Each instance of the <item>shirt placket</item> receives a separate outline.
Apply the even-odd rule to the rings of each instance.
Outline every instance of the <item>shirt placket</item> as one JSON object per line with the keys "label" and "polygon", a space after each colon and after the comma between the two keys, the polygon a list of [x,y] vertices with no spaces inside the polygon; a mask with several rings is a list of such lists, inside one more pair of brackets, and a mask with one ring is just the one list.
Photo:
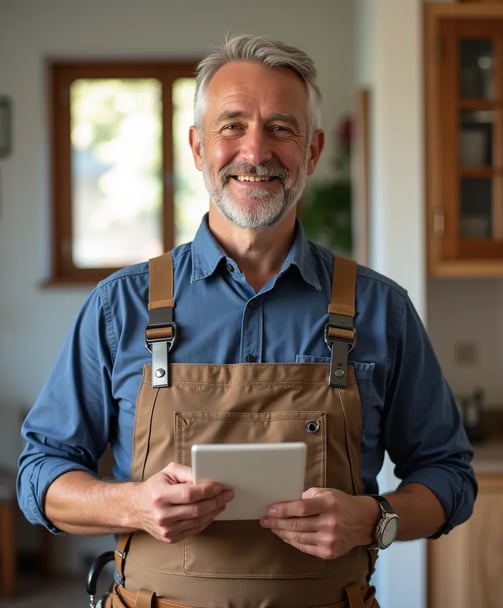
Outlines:
{"label": "shirt placket", "polygon": [[240,361],[244,363],[249,363],[262,362],[263,342],[263,297],[256,296],[247,301],[243,311],[241,331]]}

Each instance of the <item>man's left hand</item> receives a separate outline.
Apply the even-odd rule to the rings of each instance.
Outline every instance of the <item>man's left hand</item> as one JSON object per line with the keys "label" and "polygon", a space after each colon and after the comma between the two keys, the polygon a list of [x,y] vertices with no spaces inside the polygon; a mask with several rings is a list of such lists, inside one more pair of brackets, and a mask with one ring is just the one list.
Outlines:
{"label": "man's left hand", "polygon": [[325,559],[332,559],[342,556],[356,546],[370,544],[373,539],[373,534],[379,515],[379,507],[373,498],[365,496],[352,496],[338,490],[322,488],[311,488],[304,492],[300,500],[271,504],[266,516],[260,520],[261,526],[269,529],[285,542],[305,553]]}

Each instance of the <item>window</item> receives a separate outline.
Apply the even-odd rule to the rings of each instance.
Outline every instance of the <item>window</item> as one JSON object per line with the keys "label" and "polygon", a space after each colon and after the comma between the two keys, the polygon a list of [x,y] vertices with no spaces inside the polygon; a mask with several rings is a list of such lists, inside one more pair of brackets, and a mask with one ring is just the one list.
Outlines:
{"label": "window", "polygon": [[53,199],[52,270],[51,283],[93,283],[103,278],[116,269],[155,256],[181,242],[191,239],[209,201],[200,172],[195,169],[188,143],[188,129],[193,119],[193,99],[195,84],[193,63],[57,63],[51,64],[52,90],[51,104],[52,132],[52,193]]}

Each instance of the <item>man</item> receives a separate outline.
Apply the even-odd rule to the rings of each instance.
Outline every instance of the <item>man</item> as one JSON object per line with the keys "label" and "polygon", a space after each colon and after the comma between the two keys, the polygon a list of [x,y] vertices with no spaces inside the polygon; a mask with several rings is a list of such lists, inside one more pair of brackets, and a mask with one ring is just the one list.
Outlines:
{"label": "man", "polygon": [[[289,607],[293,608],[378,606],[369,583],[376,551],[394,541],[439,536],[470,516],[476,492],[469,446],[454,402],[421,323],[404,290],[381,275],[340,258],[306,240],[295,212],[308,175],[314,172],[325,141],[319,126],[320,96],[311,59],[295,48],[254,36],[238,36],[208,56],[199,66],[195,106],[195,126],[190,129],[190,145],[210,195],[210,207],[193,241],[154,261],[119,271],[100,284],[88,298],[37,401],[22,427],[27,446],[21,454],[18,484],[20,504],[29,520],[57,532],[120,535],[113,606]],[[306,489],[301,499],[272,505],[260,521],[213,521],[233,498],[233,491],[216,483],[191,483],[190,446],[195,443],[300,441],[307,443]],[[403,482],[384,499],[379,497],[376,478],[387,449]],[[113,447],[115,483],[96,478],[97,464],[109,441]]]}

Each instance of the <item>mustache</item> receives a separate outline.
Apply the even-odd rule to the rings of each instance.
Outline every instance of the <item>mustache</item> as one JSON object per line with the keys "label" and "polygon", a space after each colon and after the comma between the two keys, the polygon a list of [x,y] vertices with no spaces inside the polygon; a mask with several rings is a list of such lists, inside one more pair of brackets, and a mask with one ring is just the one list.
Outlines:
{"label": "mustache", "polygon": [[274,177],[279,178],[283,183],[290,175],[290,171],[283,165],[276,161],[272,160],[256,165],[248,163],[230,163],[222,168],[219,172],[219,176],[223,181],[227,181],[231,177],[239,175],[254,175],[258,177]]}

